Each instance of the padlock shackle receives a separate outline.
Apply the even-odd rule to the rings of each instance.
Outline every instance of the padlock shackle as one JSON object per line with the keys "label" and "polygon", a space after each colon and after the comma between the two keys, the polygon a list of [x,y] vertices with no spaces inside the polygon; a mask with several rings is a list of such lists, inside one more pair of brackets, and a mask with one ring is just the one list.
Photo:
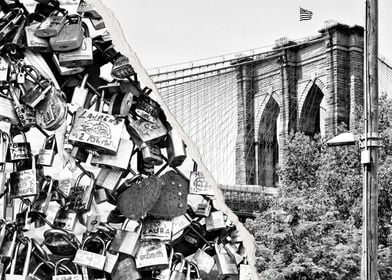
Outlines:
{"label": "padlock shackle", "polygon": [[198,265],[196,263],[189,261],[188,262],[190,266],[190,268],[193,268],[195,272],[196,276],[196,279],[201,279],[200,272]]}
{"label": "padlock shackle", "polygon": [[[30,262],[32,250],[32,243],[31,239],[28,239],[27,246],[27,250],[24,264],[23,269],[22,276],[27,276],[29,271],[30,266]],[[11,265],[10,272],[11,275],[15,275],[15,270],[18,257],[18,253],[21,243],[22,242],[19,242],[16,247],[16,249],[14,253]]]}
{"label": "padlock shackle", "polygon": [[44,265],[52,266],[53,271],[55,266],[54,264],[55,263],[53,263],[49,261],[45,262],[40,262],[36,267],[31,274],[33,276],[35,276],[40,268]]}
{"label": "padlock shackle", "polygon": [[[70,258],[63,258],[59,260],[55,263],[54,271],[54,275],[56,276],[58,275],[58,271],[59,265],[61,265],[63,262],[68,261],[72,261],[72,259]],[[78,265],[72,262],[76,270],[76,274],[79,274],[79,269]],[[69,268],[65,266],[65,268],[69,270],[70,271],[66,271],[69,272],[70,274],[74,274],[73,273]]]}
{"label": "padlock shackle", "polygon": [[[59,229],[50,229],[44,232],[44,236],[45,240],[44,239],[43,245],[50,237],[54,236],[58,236],[60,237],[68,243],[72,247],[77,250],[78,248],[72,241],[69,235],[65,230]],[[77,239],[75,235],[73,239],[79,246],[80,244],[80,243],[78,239]]]}
{"label": "padlock shackle", "polygon": [[85,239],[82,244],[81,246],[81,250],[85,250],[85,247],[87,243],[93,240],[98,240],[102,245],[103,250],[101,254],[104,255],[106,254],[106,245],[103,239],[98,236],[93,236],[91,235],[86,238]]}

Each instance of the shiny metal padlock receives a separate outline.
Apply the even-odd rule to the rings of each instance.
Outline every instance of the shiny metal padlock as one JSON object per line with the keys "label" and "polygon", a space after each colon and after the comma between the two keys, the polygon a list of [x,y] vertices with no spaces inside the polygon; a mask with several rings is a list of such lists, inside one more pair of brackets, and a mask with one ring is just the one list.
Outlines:
{"label": "shiny metal padlock", "polygon": [[133,257],[127,256],[121,255],[118,260],[117,267],[113,273],[111,274],[112,280],[137,280],[142,279],[142,278],[139,272],[136,267],[135,261]]}
{"label": "shiny metal padlock", "polygon": [[219,230],[224,229],[226,228],[226,224],[225,215],[223,212],[223,211],[218,210],[220,211],[215,211],[211,212],[209,216],[206,219],[206,230],[210,232],[211,231]]}
{"label": "shiny metal padlock", "polygon": [[[106,245],[104,241],[99,237],[95,236],[88,236],[83,242],[81,248],[77,251],[73,260],[73,262],[81,266],[84,266],[89,268],[103,271],[106,260]],[[91,252],[85,250],[85,246],[94,239],[98,241],[102,244],[102,249],[100,254]]]}
{"label": "shiny metal padlock", "polygon": [[88,93],[89,92],[87,88],[86,87],[87,80],[89,76],[88,73],[86,73],[83,78],[79,87],[75,87],[74,90],[72,97],[71,104],[76,106],[84,108]]}
{"label": "shiny metal padlock", "polygon": [[160,119],[158,119],[153,123],[140,118],[134,119],[129,113],[128,118],[129,123],[126,127],[130,135],[132,140],[140,147],[144,143],[151,143],[153,144],[159,142],[163,137],[167,135],[167,128],[165,127]]}
{"label": "shiny metal padlock", "polygon": [[[76,180],[75,185],[71,188],[70,193],[68,197],[68,201],[67,206],[72,211],[81,213],[89,211],[91,207],[92,203],[95,184],[95,175],[91,172],[87,171],[87,173],[83,172],[80,174]],[[90,177],[90,183],[87,185],[81,185],[81,179],[85,176]]]}
{"label": "shiny metal padlock", "polygon": [[25,105],[20,103],[19,99],[21,90],[19,88],[11,87],[9,92],[10,92],[12,99],[14,103],[14,109],[20,125],[23,128],[30,128],[36,125],[36,117],[33,110]]}
{"label": "shiny metal padlock", "polygon": [[54,270],[54,275],[52,276],[52,280],[83,280],[83,278],[79,271],[79,267],[76,264],[74,265],[75,269],[75,274],[67,274],[59,275],[59,265],[64,262],[68,261],[72,261],[71,260],[70,258],[62,258],[56,262]]}
{"label": "shiny metal padlock", "polygon": [[74,14],[67,16],[67,20],[65,24],[58,34],[50,38],[49,41],[51,47],[53,51],[57,51],[61,52],[74,50],[80,48],[83,40],[83,36],[84,30],[83,31],[81,16]]}
{"label": "shiny metal padlock", "polygon": [[173,262],[172,268],[172,272],[170,278],[170,280],[186,280],[186,275],[184,271],[186,267],[186,262],[185,258],[182,254],[178,253],[175,253],[174,256],[177,260]]}
{"label": "shiny metal padlock", "polygon": [[[202,279],[199,268],[198,267],[195,263],[191,262],[188,262],[189,266],[189,268],[187,272],[189,271],[189,279],[192,280],[202,280]],[[192,274],[193,272],[193,276]]]}
{"label": "shiny metal padlock", "polygon": [[190,177],[189,192],[191,194],[207,195],[214,196],[214,191],[207,181],[204,175],[201,171],[191,171]]}
{"label": "shiny metal padlock", "polygon": [[100,204],[108,201],[108,196],[105,188],[100,187],[96,187],[94,193],[94,199],[97,204]]}
{"label": "shiny metal padlock", "polygon": [[55,64],[56,68],[60,74],[61,75],[65,76],[74,75],[80,73],[81,73],[84,71],[84,67],[80,66],[72,67],[65,67],[61,66],[57,55],[54,53],[53,52],[52,59],[53,63]]}
{"label": "shiny metal padlock", "polygon": [[238,270],[237,265],[235,262],[226,251],[222,245],[223,244],[219,244],[219,246],[215,241],[215,245],[214,245],[216,253],[215,258],[219,274],[219,275],[224,276],[236,275],[238,274]]}
{"label": "shiny metal padlock", "polygon": [[41,227],[46,225],[46,223],[42,221],[41,217],[46,218],[49,207],[49,204],[52,198],[52,192],[54,181],[52,178],[48,177],[45,180],[37,197],[33,202],[32,208],[30,212],[30,216],[33,221],[35,222],[35,226],[36,228]]}
{"label": "shiny metal padlock", "polygon": [[106,256],[106,260],[104,268],[104,271],[111,274],[113,273],[115,268],[116,268],[120,253],[113,253],[109,250],[112,240],[109,240],[106,244],[106,250],[107,248]]}
{"label": "shiny metal padlock", "polygon": [[185,144],[181,137],[177,134],[179,133],[173,129],[172,129],[168,131],[167,144],[167,150],[168,160],[169,166],[174,167],[176,167],[182,165],[182,164],[186,158],[186,149]]}
{"label": "shiny metal padlock", "polygon": [[139,149],[137,152],[137,171],[141,174],[143,174],[149,176],[154,174],[154,165],[150,164],[147,163],[143,161],[143,158],[142,153]]}
{"label": "shiny metal padlock", "polygon": [[142,227],[141,225],[137,225],[139,226],[134,230],[136,231],[130,231],[126,230],[126,228],[130,220],[128,218],[127,221],[123,223],[121,229],[117,230],[114,238],[109,249],[113,252],[122,253],[130,256],[135,257],[137,252],[139,248],[139,238],[141,233]]}
{"label": "shiny metal padlock", "polygon": [[167,252],[166,247],[164,242],[156,240],[150,240],[148,241],[144,241],[140,243],[140,247],[136,255],[135,260],[137,269],[141,271],[148,270],[155,270],[164,269],[168,267],[169,261]]}
{"label": "shiny metal padlock", "polygon": [[0,109],[1,107],[0,116],[0,121],[4,121],[12,124],[15,125],[19,124],[19,120],[14,109],[14,104],[12,99],[3,94],[0,94]]}
{"label": "shiny metal padlock", "polygon": [[63,10],[57,10],[52,12],[37,28],[34,33],[37,36],[43,38],[48,38],[57,35],[63,27],[66,22],[67,19],[66,14],[67,16],[67,11],[62,9]]}
{"label": "shiny metal padlock", "polygon": [[[13,130],[11,134],[9,148],[7,157],[7,161],[14,162],[31,159],[32,155],[31,154],[31,149],[30,142],[28,142],[25,133],[19,130]],[[22,136],[23,140],[22,142],[14,142],[14,137],[18,135],[18,134]]]}
{"label": "shiny metal padlock", "polygon": [[91,165],[96,166],[103,168],[110,168],[123,170],[127,170],[130,163],[131,158],[134,147],[133,143],[130,139],[121,138],[119,143],[117,152],[114,155],[102,154],[98,156],[94,154],[91,160]]}
{"label": "shiny metal padlock", "polygon": [[39,22],[35,23],[25,27],[26,43],[27,49],[28,49],[34,52],[46,52],[50,51],[50,46],[48,40],[39,37],[35,35],[35,32],[38,28],[40,24]]}
{"label": "shiny metal padlock", "polygon": [[120,182],[123,177],[123,173],[125,173],[121,170],[115,169],[102,168],[99,172],[96,179],[96,186],[99,187],[112,191],[118,187]]}
{"label": "shiny metal padlock", "polygon": [[10,173],[10,181],[9,179],[10,187],[10,196],[12,199],[32,196],[36,196],[38,193],[38,184],[36,164],[34,155],[31,158],[31,167],[32,168],[20,171],[15,171]]}
{"label": "shiny metal padlock", "polygon": [[19,206],[19,210],[15,217],[15,221],[17,230],[21,232],[25,231],[29,231],[31,226],[31,220],[29,217],[29,216],[31,209],[31,202],[29,201],[27,202],[22,202]]}
{"label": "shiny metal padlock", "polygon": [[156,165],[158,166],[162,164],[163,163],[163,159],[161,153],[160,148],[155,145],[146,145],[144,142],[141,147],[142,151],[143,161],[147,163],[148,164]]}
{"label": "shiny metal padlock", "polygon": [[52,166],[54,159],[55,156],[57,152],[56,138],[54,134],[45,139],[43,146],[40,150],[38,156],[37,163],[38,165],[47,166]]}
{"label": "shiny metal padlock", "polygon": [[138,95],[135,111],[137,115],[147,121],[155,123],[154,122],[158,119],[160,111],[160,107],[159,103],[155,101],[147,95],[141,94],[139,97]]}
{"label": "shiny metal padlock", "polygon": [[61,207],[57,212],[53,223],[56,227],[70,232],[74,231],[77,220],[77,213],[73,212],[70,212],[67,208],[63,207]]}
{"label": "shiny metal padlock", "polygon": [[17,261],[19,257],[18,254],[21,243],[18,243],[18,244],[15,249],[14,256],[13,254],[10,270],[5,276],[5,280],[25,280],[29,272],[31,259],[32,249],[32,242],[30,238],[27,243],[27,250],[25,259],[22,273],[21,275],[17,275],[15,274],[16,266]]}
{"label": "shiny metal padlock", "polygon": [[61,52],[58,54],[58,58],[59,64],[61,67],[66,67],[71,68],[82,67],[93,64],[93,49],[92,38],[88,37],[83,37],[82,40],[80,47],[74,50],[65,52]]}
{"label": "shiny metal padlock", "polygon": [[62,193],[64,195],[67,197],[68,197],[72,187],[74,186],[75,182],[75,181],[73,177],[73,172],[68,168],[68,164],[67,166],[65,166],[63,170],[60,171],[59,178],[58,188]]}
{"label": "shiny metal padlock", "polygon": [[215,258],[211,256],[205,252],[206,247],[201,248],[203,249],[198,248],[191,260],[192,262],[196,264],[199,270],[199,273],[203,275],[208,275],[211,271],[215,264]]}
{"label": "shiny metal padlock", "polygon": [[9,147],[10,141],[10,137],[8,133],[4,131],[0,130],[0,164],[5,164],[7,161],[7,155]]}
{"label": "shiny metal padlock", "polygon": [[154,239],[164,241],[170,241],[172,236],[173,221],[169,220],[158,219],[150,218],[146,218],[148,219],[144,219],[142,225],[141,240],[149,240]]}
{"label": "shiny metal padlock", "polygon": [[249,264],[248,263],[247,259],[245,258],[244,262],[239,266],[239,280],[251,280],[251,268]]}

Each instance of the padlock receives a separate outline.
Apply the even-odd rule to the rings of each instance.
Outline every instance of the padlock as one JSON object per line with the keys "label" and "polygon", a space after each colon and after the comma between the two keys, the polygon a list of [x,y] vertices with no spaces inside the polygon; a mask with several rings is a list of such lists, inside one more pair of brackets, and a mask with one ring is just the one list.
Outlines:
{"label": "padlock", "polygon": [[10,186],[10,195],[11,199],[26,197],[36,196],[38,193],[38,186],[39,182],[37,176],[37,172],[35,158],[33,155],[31,158],[31,167],[32,168],[20,171],[15,171],[10,173],[10,178],[9,182]]}
{"label": "padlock", "polygon": [[214,245],[216,251],[215,260],[217,265],[218,271],[220,276],[225,276],[238,275],[238,270],[237,266],[235,262],[230,256],[221,244],[218,245],[216,241]]}
{"label": "padlock", "polygon": [[[9,148],[7,157],[7,161],[14,162],[20,161],[23,160],[30,160],[32,156],[31,155],[31,149],[30,142],[28,142],[26,136],[24,132],[16,129],[11,129],[11,134]],[[23,142],[15,142],[13,141],[14,137],[18,135],[19,133],[23,138]]]}
{"label": "padlock", "polygon": [[163,162],[163,160],[160,149],[155,145],[148,145],[144,143],[141,146],[143,161],[149,164],[160,166]]}
{"label": "padlock", "polygon": [[115,269],[111,275],[111,279],[114,280],[137,280],[142,279],[142,278],[138,270],[137,270],[134,258],[129,256],[123,255],[121,255],[118,260],[116,269]]}
{"label": "padlock", "polygon": [[52,59],[52,60],[56,67],[60,75],[67,76],[74,75],[80,73],[81,73],[84,71],[84,67],[80,66],[70,67],[65,67],[61,66],[59,60],[58,56],[54,53],[53,52]]}
{"label": "padlock", "polygon": [[161,241],[155,240],[146,241],[140,242],[140,247],[137,253],[135,258],[136,266],[139,271],[152,270],[158,270],[167,268],[169,264],[168,256],[165,243]]}
{"label": "padlock", "polygon": [[43,237],[44,235],[44,240],[43,244],[48,248],[51,253],[55,255],[66,256],[70,256],[75,254],[79,247],[79,243],[76,237],[72,232],[68,232],[64,230],[56,228],[58,229],[49,229],[44,232]]}
{"label": "padlock", "polygon": [[[78,15],[74,14],[69,16],[68,14],[66,23],[57,35],[51,37],[49,40],[50,45],[53,51],[57,51],[62,52],[69,51],[77,49],[81,46],[83,39],[83,35],[84,31],[82,25],[82,18]],[[59,56],[60,63],[61,61]]]}
{"label": "padlock", "polygon": [[[47,262],[40,262],[34,269],[34,270],[27,275],[26,280],[45,280],[39,276],[38,277],[38,273],[41,268],[42,267],[46,265],[46,266],[50,266],[54,271],[55,264],[51,263],[53,262],[45,261]],[[34,243],[33,246],[34,248]]]}
{"label": "padlock", "polygon": [[106,189],[101,187],[96,187],[94,193],[94,199],[97,204],[100,204],[108,201],[108,195]]}
{"label": "padlock", "polygon": [[23,57],[23,52],[25,49],[25,37],[24,30],[26,23],[26,16],[22,15],[19,21],[18,25],[15,26],[15,28],[12,32],[12,37],[5,41],[2,45],[2,47],[1,52],[6,55],[8,54],[18,58]]}
{"label": "padlock", "polygon": [[203,217],[207,217],[210,215],[212,207],[211,200],[201,195],[189,194],[187,200],[188,204],[191,208],[196,216]]}
{"label": "padlock", "polygon": [[51,86],[49,91],[46,95],[43,101],[42,101],[35,107],[36,111],[36,116],[37,124],[42,128],[51,131],[58,129],[66,120],[67,112],[67,104],[63,97],[64,93],[61,90],[57,89],[53,86]]}
{"label": "padlock", "polygon": [[25,105],[20,103],[19,99],[21,90],[18,88],[12,87],[11,86],[9,91],[11,95],[12,99],[14,103],[14,109],[17,117],[19,121],[20,126],[25,129],[31,128],[31,127],[36,125],[36,118],[33,110]]}
{"label": "padlock", "polygon": [[207,241],[204,236],[206,235],[205,227],[201,223],[196,220],[193,220],[190,225],[186,228],[181,236],[173,242],[173,246],[176,252],[180,252],[186,257],[192,254],[197,248],[201,248]]}
{"label": "padlock", "polygon": [[206,251],[207,247],[205,245],[202,249],[198,248],[191,260],[191,262],[197,265],[200,274],[203,276],[210,274],[211,271],[215,264],[215,258],[206,253]]}
{"label": "padlock", "polygon": [[133,103],[133,99],[134,93],[133,95],[132,91],[127,91],[126,93],[120,92],[122,93],[115,93],[111,98],[109,106],[108,113],[114,115],[119,115],[126,116],[130,111],[131,107]]}
{"label": "padlock", "polygon": [[[21,97],[21,102],[26,105],[27,105],[32,108],[35,108],[39,103],[45,99],[46,95],[50,92],[51,88],[49,84],[44,88],[43,89],[41,84],[37,84],[32,88],[28,91],[25,91],[24,87],[27,83],[25,78],[24,82],[19,85],[19,87],[23,94]],[[17,73],[20,74],[22,73]]]}
{"label": "padlock", "polygon": [[192,220],[187,213],[176,217],[172,219],[172,225],[173,223],[172,232],[172,240],[174,240],[178,238],[184,230],[185,229],[190,225]]}
{"label": "padlock", "polygon": [[18,125],[19,124],[19,120],[14,109],[14,105],[13,100],[8,97],[4,94],[0,94],[0,109],[1,107],[0,116],[0,121],[4,121],[10,123],[14,125]]}
{"label": "padlock", "polygon": [[109,248],[112,252],[122,253],[130,256],[135,257],[137,252],[139,248],[139,239],[141,232],[142,226],[140,225],[134,230],[136,231],[130,231],[126,230],[126,228],[130,220],[128,218],[123,224],[121,228],[116,231],[116,234]]}
{"label": "padlock", "polygon": [[96,179],[96,186],[102,188],[104,188],[110,191],[112,191],[118,187],[121,180],[124,176],[124,172],[122,171],[123,170],[102,168],[99,172]]}
{"label": "padlock", "polygon": [[51,177],[47,177],[44,182],[40,192],[36,199],[33,201],[32,210],[31,209],[30,214],[31,219],[35,222],[35,226],[36,228],[41,227],[46,225],[46,223],[42,221],[42,218],[46,218],[49,207],[49,204],[51,200],[52,196],[52,192],[54,181]]}
{"label": "padlock", "polygon": [[215,211],[211,212],[209,216],[206,219],[206,230],[209,232],[224,229],[226,228],[226,222],[224,212],[219,210],[220,211]]}
{"label": "padlock", "polygon": [[41,23],[37,22],[25,27],[26,44],[27,48],[28,49],[34,52],[48,52],[51,50],[50,47],[48,40],[39,37],[35,35],[35,32],[38,28],[40,24]]}
{"label": "padlock", "polygon": [[170,278],[170,280],[186,280],[186,274],[184,273],[186,262],[185,258],[182,254],[178,253],[175,253],[174,256],[178,260],[173,262],[172,271]]}
{"label": "padlock", "polygon": [[85,149],[83,147],[73,146],[70,154],[72,158],[79,162],[86,162],[89,156],[89,152]]}
{"label": "padlock", "polygon": [[245,256],[244,261],[239,267],[239,280],[251,280],[251,269],[250,265],[249,265],[246,257]]}
{"label": "padlock", "polygon": [[88,90],[86,87],[86,85],[88,77],[88,73],[87,72],[84,76],[80,86],[79,87],[75,87],[74,90],[72,97],[71,104],[76,106],[84,108],[85,106],[86,99],[88,94]]}
{"label": "padlock", "polygon": [[64,262],[68,261],[68,262],[72,260],[69,258],[62,258],[56,262],[54,270],[54,274],[52,278],[52,280],[83,280],[83,278],[81,274],[79,273],[79,269],[77,265],[74,265],[75,269],[75,274],[67,274],[59,275],[59,265]]}
{"label": "padlock", "polygon": [[154,239],[164,241],[170,241],[172,236],[172,232],[173,224],[171,220],[156,219],[152,218],[148,218],[144,220],[143,221],[142,225],[141,240],[149,240]]}
{"label": "padlock", "polygon": [[1,57],[0,58],[0,80],[1,82],[5,82],[8,81],[9,64],[7,60],[5,58]]}
{"label": "padlock", "polygon": [[22,202],[19,206],[19,210],[15,217],[16,229],[21,232],[24,231],[28,231],[30,230],[31,222],[31,218],[30,220],[29,215],[31,208],[31,202],[29,201],[25,201],[27,202]]}
{"label": "padlock", "polygon": [[186,149],[185,144],[181,137],[179,136],[177,131],[173,129],[172,129],[168,131],[167,144],[167,150],[168,160],[169,166],[174,167],[181,166],[186,158]]}
{"label": "padlock", "polygon": [[201,171],[191,171],[190,176],[190,182],[189,193],[192,194],[207,195],[214,196],[214,191],[210,185],[208,183],[204,175]]}
{"label": "padlock", "polygon": [[173,248],[170,248],[170,254],[169,258],[168,267],[163,269],[155,270],[152,271],[152,278],[155,280],[170,280],[171,270],[173,264],[174,258],[174,252]]}
{"label": "padlock", "polygon": [[60,207],[57,212],[53,223],[56,228],[59,228],[70,232],[74,231],[77,220],[77,213],[69,211],[66,207]]}
{"label": "padlock", "polygon": [[154,170],[154,165],[144,162],[143,159],[142,151],[138,150],[137,151],[137,171],[141,174],[149,176],[155,173]]}
{"label": "padlock", "polygon": [[[189,268],[187,270],[187,274],[189,270],[189,279],[192,280],[203,280],[201,276],[200,271],[198,267],[195,263],[191,262],[188,262]],[[193,276],[192,274],[193,272]]]}
{"label": "padlock", "polygon": [[69,140],[72,144],[76,146],[94,149],[98,152],[109,154],[116,154],[124,125],[124,120],[118,120],[112,115],[107,114],[86,109],[78,108],[75,114],[75,120],[70,131]]}
{"label": "padlock", "polygon": [[0,164],[5,164],[7,161],[7,154],[9,147],[10,141],[10,137],[8,133],[4,131],[0,130]]}
{"label": "padlock", "polygon": [[110,241],[106,242],[106,259],[104,269],[105,272],[111,274],[114,272],[117,265],[120,254],[118,253],[113,252],[113,253],[109,250],[112,240],[108,240]]}
{"label": "padlock", "polygon": [[[72,211],[80,213],[87,212],[89,211],[92,203],[93,196],[95,184],[95,177],[93,173],[88,171],[86,172],[82,172],[77,178],[75,184],[71,189],[68,198],[67,207]],[[90,183],[86,186],[81,185],[81,180],[84,176],[88,176],[90,179]]]}
{"label": "padlock", "polygon": [[150,122],[155,123],[156,121],[159,117],[160,111],[160,107],[159,103],[155,101],[147,95],[141,94],[142,95],[138,96],[136,105],[135,109],[135,113],[141,118],[145,120]]}
{"label": "padlock", "polygon": [[238,253],[238,248],[234,246],[234,245],[230,243],[226,243],[224,246],[224,247],[226,251],[235,262],[237,266],[243,261],[244,257]]}
{"label": "padlock", "polygon": [[16,247],[16,249],[12,259],[11,265],[9,273],[5,274],[5,280],[22,280],[26,279],[27,276],[29,272],[32,250],[32,243],[31,239],[28,239],[27,246],[27,250],[24,262],[23,270],[21,275],[17,275],[15,274],[16,266],[17,261],[19,257],[18,254],[20,246],[20,242]]}
{"label": "padlock", "polygon": [[92,38],[90,37],[83,37],[82,40],[80,47],[74,50],[65,52],[60,52],[58,55],[59,66],[64,67],[73,68],[82,67],[93,64],[93,49]]}
{"label": "padlock", "polygon": [[129,58],[121,54],[120,54],[115,57],[113,61],[112,60],[113,66],[111,72],[111,76],[115,79],[121,80],[131,76],[135,74],[135,72],[132,66],[129,62]]}
{"label": "padlock", "polygon": [[[88,236],[83,242],[81,248],[77,251],[73,260],[73,262],[81,266],[84,266],[88,268],[99,270],[103,271],[106,259],[106,245],[104,241],[99,237],[95,236]],[[100,241],[98,242],[102,244],[101,254],[97,253],[90,252],[85,250],[86,245],[93,240],[95,240]]]}
{"label": "padlock", "polygon": [[37,164],[43,166],[52,166],[54,160],[55,154],[56,156],[57,152],[56,138],[54,134],[45,139],[43,146],[40,150],[38,155]]}
{"label": "padlock", "polygon": [[72,173],[68,166],[67,164],[60,172],[59,175],[59,179],[58,188],[62,193],[64,196],[68,197],[70,193],[72,187],[74,186],[75,182],[74,178],[73,177],[73,171]]}
{"label": "padlock", "polygon": [[160,142],[163,137],[167,135],[167,130],[160,119],[158,119],[153,123],[145,120],[141,118],[135,119],[129,113],[128,118],[129,123],[126,127],[130,135],[132,140],[140,147],[144,143],[149,143],[154,144]]}
{"label": "padlock", "polygon": [[56,10],[51,13],[43,22],[41,22],[34,33],[37,36],[43,38],[47,38],[52,37],[56,35],[61,31],[67,20],[67,11],[63,9],[59,9],[61,10]]}
{"label": "padlock", "polygon": [[94,154],[91,160],[91,165],[103,168],[110,168],[123,170],[127,170],[130,163],[131,158],[134,147],[133,143],[130,139],[121,138],[119,144],[118,149],[116,154],[112,155],[102,154],[98,156]]}

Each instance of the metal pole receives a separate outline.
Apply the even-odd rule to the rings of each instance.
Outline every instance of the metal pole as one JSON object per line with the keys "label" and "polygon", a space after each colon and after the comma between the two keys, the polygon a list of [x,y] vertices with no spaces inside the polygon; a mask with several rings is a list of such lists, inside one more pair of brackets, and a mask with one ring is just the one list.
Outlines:
{"label": "metal pole", "polygon": [[364,96],[364,111],[365,115],[364,136],[364,149],[361,155],[361,160],[363,164],[363,220],[362,253],[362,259],[361,280],[377,280],[377,257],[378,235],[378,184],[377,180],[379,135],[378,134],[378,0],[366,0],[366,7],[365,52],[364,51],[365,70],[364,85],[365,83]]}

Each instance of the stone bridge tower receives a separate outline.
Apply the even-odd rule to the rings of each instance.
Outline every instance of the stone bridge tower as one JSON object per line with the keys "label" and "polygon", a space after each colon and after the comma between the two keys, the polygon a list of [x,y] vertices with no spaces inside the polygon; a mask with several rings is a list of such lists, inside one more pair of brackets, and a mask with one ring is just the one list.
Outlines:
{"label": "stone bridge tower", "polygon": [[236,62],[238,89],[238,116],[236,151],[236,184],[255,184],[269,187],[275,186],[277,182],[276,167],[279,162],[283,162],[284,156],[283,150],[287,137],[291,132],[302,131],[309,136],[317,133],[324,135],[335,135],[339,124],[344,123],[350,130],[355,126],[354,113],[356,104],[363,104],[363,37],[364,29],[359,26],[350,27],[342,24],[335,24],[319,31],[320,35],[302,42],[281,41],[272,51],[250,60],[246,58],[240,59]]}

